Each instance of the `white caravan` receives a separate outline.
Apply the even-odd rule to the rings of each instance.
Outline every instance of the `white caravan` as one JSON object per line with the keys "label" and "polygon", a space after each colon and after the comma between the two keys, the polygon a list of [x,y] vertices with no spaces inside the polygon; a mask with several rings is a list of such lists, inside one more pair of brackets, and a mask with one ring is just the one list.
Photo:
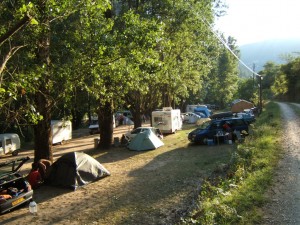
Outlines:
{"label": "white caravan", "polygon": [[53,120],[52,119],[51,124],[52,140],[52,144],[56,144],[58,143],[62,144],[65,141],[72,139],[72,125],[71,121]]}
{"label": "white caravan", "polygon": [[20,139],[18,135],[19,134],[11,133],[3,133],[5,134],[0,134],[0,155],[4,155],[10,153],[14,156],[17,156],[19,152],[20,146]]}
{"label": "white caravan", "polygon": [[174,133],[178,130],[181,130],[182,128],[182,121],[180,109],[172,109],[172,107],[164,107],[162,110],[158,111],[153,111],[152,114],[152,126],[153,126],[160,129],[161,132],[166,134],[169,133]]}

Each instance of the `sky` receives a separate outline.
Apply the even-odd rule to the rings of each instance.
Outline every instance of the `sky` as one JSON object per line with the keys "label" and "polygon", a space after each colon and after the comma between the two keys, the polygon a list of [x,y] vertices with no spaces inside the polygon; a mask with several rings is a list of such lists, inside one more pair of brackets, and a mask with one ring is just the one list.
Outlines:
{"label": "sky", "polygon": [[216,24],[215,28],[225,34],[225,36],[233,36],[237,41],[237,45],[242,45],[266,40],[273,39],[300,38],[300,0],[225,0],[228,6],[227,12],[225,16],[216,19]]}

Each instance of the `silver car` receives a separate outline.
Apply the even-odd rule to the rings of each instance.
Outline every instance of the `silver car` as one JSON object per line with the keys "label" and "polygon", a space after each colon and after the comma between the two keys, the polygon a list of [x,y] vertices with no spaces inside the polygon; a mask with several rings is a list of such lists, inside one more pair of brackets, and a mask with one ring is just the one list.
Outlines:
{"label": "silver car", "polygon": [[128,142],[129,141],[132,140],[136,135],[142,132],[148,131],[152,131],[155,135],[162,139],[163,137],[163,136],[159,129],[154,127],[139,127],[135,129],[124,134],[124,136]]}

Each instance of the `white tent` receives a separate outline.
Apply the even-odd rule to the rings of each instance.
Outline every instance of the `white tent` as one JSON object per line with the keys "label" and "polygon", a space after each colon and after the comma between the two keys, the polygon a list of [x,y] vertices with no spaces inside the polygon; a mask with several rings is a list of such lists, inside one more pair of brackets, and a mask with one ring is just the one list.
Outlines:
{"label": "white tent", "polygon": [[164,145],[164,143],[151,131],[145,131],[138,134],[133,138],[128,146],[129,150],[142,151],[155,149]]}

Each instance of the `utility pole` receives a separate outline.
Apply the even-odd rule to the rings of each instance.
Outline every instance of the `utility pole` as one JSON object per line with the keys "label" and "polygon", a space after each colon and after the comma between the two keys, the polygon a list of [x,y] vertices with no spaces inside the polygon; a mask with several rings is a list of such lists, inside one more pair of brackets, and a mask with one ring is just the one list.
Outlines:
{"label": "utility pole", "polygon": [[262,76],[258,74],[256,74],[256,76],[259,80],[258,83],[259,91],[258,89],[259,93],[259,115],[262,111],[262,106],[263,108],[262,101],[262,84],[263,76]]}
{"label": "utility pole", "polygon": [[260,92],[259,90],[260,94],[259,96],[260,100],[260,112],[262,112],[262,106],[263,108],[262,103],[262,81],[263,77],[261,76],[259,76],[259,86]]}
{"label": "utility pole", "polygon": [[253,70],[252,68],[253,76],[253,88],[255,88],[255,63],[253,63]]}

